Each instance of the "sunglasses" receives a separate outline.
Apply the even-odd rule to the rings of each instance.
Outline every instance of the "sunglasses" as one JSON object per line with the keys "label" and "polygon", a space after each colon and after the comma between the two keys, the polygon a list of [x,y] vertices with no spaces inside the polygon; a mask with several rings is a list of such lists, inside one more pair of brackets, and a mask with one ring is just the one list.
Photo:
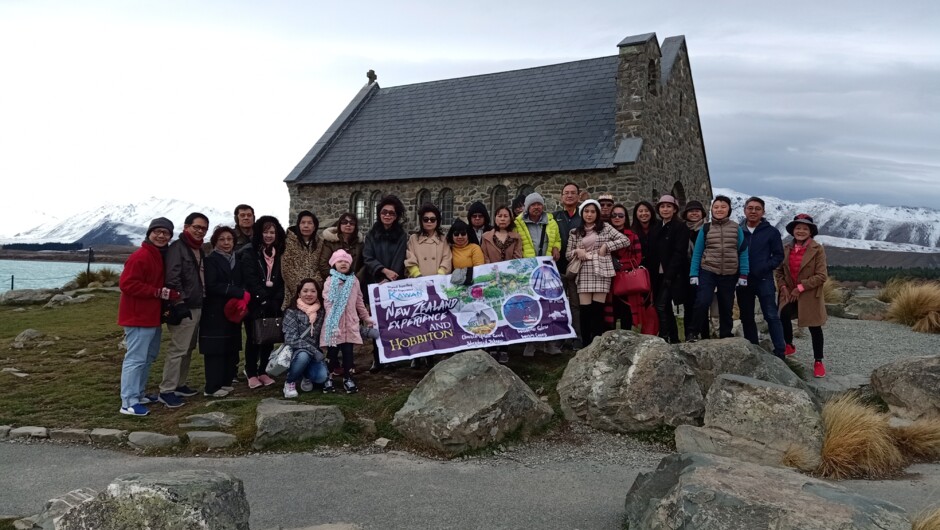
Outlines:
{"label": "sunglasses", "polygon": [[381,210],[380,215],[383,216],[396,216],[397,212],[393,210]]}
{"label": "sunglasses", "polygon": [[432,223],[437,221],[437,218],[435,217],[423,217],[422,220],[423,222],[428,223]]}
{"label": "sunglasses", "polygon": [[341,225],[354,225],[357,223],[356,222],[350,219],[345,219],[340,222]]}
{"label": "sunglasses", "polygon": [[612,215],[611,213],[611,218],[625,218],[626,215],[622,213],[613,213]]}
{"label": "sunglasses", "polygon": [[454,232],[453,235],[453,237],[466,237],[468,236],[468,232]]}

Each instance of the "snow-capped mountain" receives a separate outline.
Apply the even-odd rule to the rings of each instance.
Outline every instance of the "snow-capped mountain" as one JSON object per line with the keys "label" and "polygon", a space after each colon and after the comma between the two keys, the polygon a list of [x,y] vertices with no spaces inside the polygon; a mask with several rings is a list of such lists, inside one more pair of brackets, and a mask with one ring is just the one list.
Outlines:
{"label": "snow-capped mountain", "polygon": [[[806,213],[812,216],[819,229],[818,242],[828,246],[846,248],[880,250],[899,252],[940,252],[940,211],[924,208],[888,206],[869,204],[841,204],[828,199],[820,198],[797,201],[790,201],[768,196],[760,196],[765,202],[765,219],[776,227],[786,236],[785,225],[799,213]],[[725,195],[732,199],[732,218],[743,219],[744,203],[749,195],[725,188],[712,188],[715,195]]]}
{"label": "snow-capped mountain", "polygon": [[159,217],[166,217],[174,223],[177,235],[181,229],[186,216],[192,212],[200,212],[209,217],[211,227],[220,224],[233,224],[233,217],[231,211],[224,211],[216,208],[184,201],[151,197],[143,202],[132,204],[109,203],[61,220],[51,220],[6,239],[6,243],[18,242],[29,243],[61,242],[65,243],[82,242],[85,247],[105,245],[139,245],[144,239],[147,227],[152,219]]}

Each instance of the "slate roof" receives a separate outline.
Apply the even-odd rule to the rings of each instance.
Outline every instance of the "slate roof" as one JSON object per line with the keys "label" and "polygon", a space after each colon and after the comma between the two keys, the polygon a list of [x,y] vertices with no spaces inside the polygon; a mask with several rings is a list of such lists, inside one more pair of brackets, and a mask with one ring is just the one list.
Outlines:
{"label": "slate roof", "polygon": [[619,57],[611,56],[533,68],[387,88],[366,86],[285,180],[300,183],[360,182],[475,175],[584,170],[614,167],[615,146],[616,78]]}

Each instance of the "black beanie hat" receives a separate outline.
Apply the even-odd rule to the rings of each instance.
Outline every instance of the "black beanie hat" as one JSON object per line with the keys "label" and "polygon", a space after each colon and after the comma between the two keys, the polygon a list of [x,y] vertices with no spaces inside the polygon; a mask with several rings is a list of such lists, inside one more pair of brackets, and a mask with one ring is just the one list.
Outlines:
{"label": "black beanie hat", "polygon": [[174,226],[172,222],[168,219],[164,217],[160,217],[152,220],[149,225],[146,234],[148,238],[152,231],[158,228],[162,228],[168,230],[172,237],[174,230]]}

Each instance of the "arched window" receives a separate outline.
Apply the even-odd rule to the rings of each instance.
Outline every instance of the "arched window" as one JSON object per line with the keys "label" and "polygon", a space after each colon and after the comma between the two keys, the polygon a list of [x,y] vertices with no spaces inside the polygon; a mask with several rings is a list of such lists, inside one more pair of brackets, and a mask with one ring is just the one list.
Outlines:
{"label": "arched window", "polygon": [[350,204],[350,211],[354,212],[360,223],[364,225],[366,229],[371,228],[372,223],[368,222],[365,196],[360,192],[354,192],[351,197]]}
{"label": "arched window", "polygon": [[498,185],[493,188],[490,211],[491,215],[495,214],[497,208],[504,205],[510,205],[507,186]]}
{"label": "arched window", "polygon": [[673,186],[671,191],[671,195],[676,199],[681,208],[686,204],[686,195],[684,189],[684,187],[680,181],[676,181]]}
{"label": "arched window", "polygon": [[445,224],[449,225],[454,218],[454,194],[452,190],[448,188],[444,188],[439,194],[438,207],[441,212],[442,224]]}
{"label": "arched window", "polygon": [[651,95],[656,95],[658,90],[659,78],[659,69],[658,65],[656,61],[651,58],[648,63],[648,90]]}
{"label": "arched window", "polygon": [[415,212],[416,216],[416,226],[421,227],[420,219],[417,219],[418,212],[423,205],[427,204],[432,202],[431,192],[426,189],[421,189],[416,196]]}
{"label": "arched window", "polygon": [[528,184],[524,184],[520,186],[518,195],[525,197],[532,193],[536,191],[533,185]]}
{"label": "arched window", "polygon": [[376,216],[376,208],[383,196],[381,191],[375,191],[372,192],[369,203],[368,210],[369,219],[370,219],[368,226],[372,226],[378,220]]}

